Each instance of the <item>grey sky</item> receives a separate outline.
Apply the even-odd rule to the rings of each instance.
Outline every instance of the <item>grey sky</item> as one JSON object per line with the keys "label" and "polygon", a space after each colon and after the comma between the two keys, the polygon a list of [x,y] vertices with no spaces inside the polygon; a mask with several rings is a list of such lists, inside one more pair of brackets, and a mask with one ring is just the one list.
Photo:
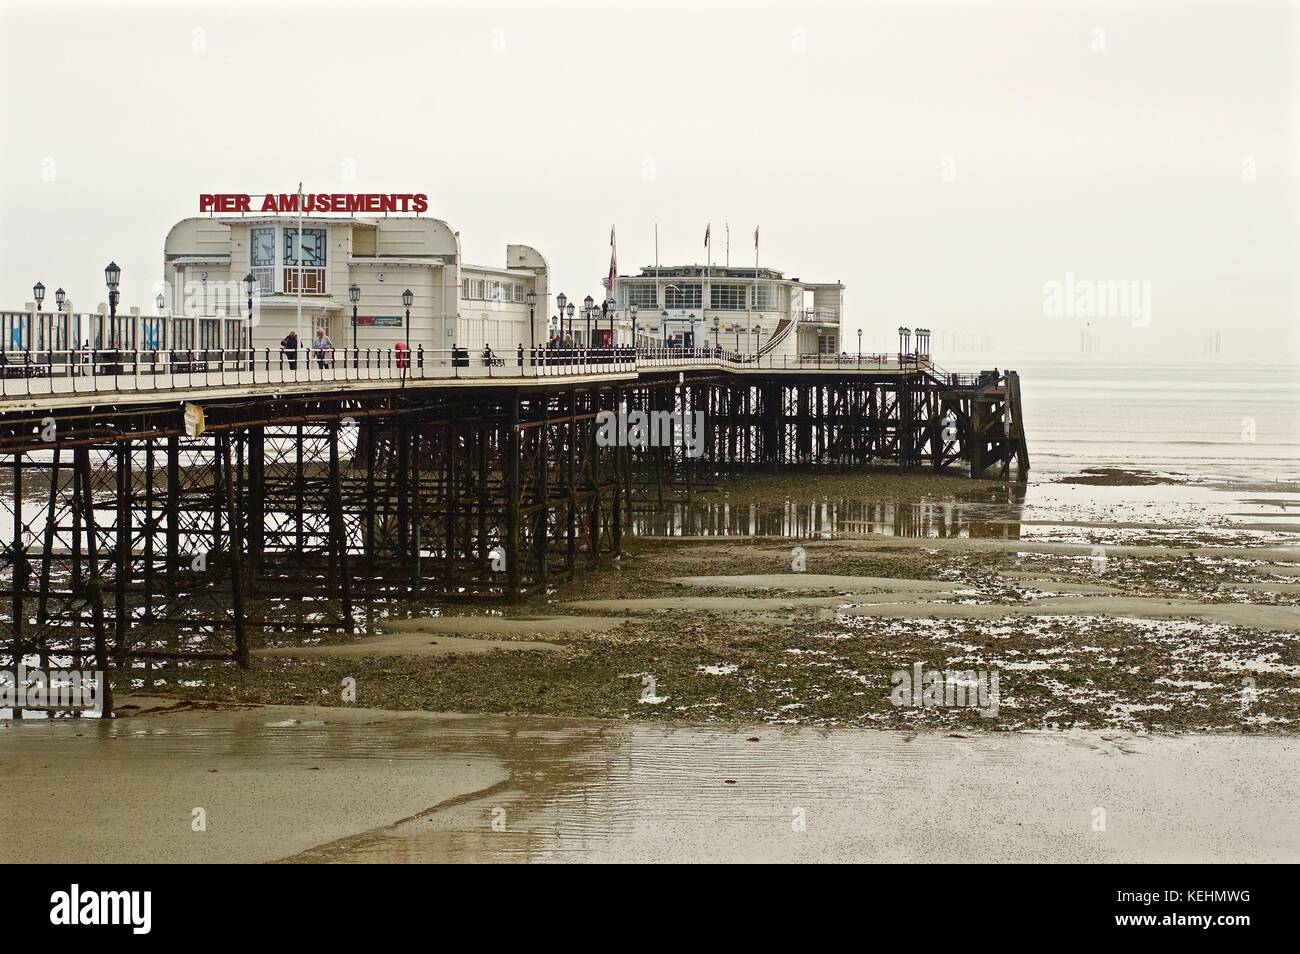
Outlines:
{"label": "grey sky", "polygon": [[1080,320],[1045,317],[1043,283],[1075,279],[1151,282],[1150,326],[1115,317],[1100,321],[1107,351],[1201,351],[1201,337],[1222,329],[1225,351],[1297,356],[1297,11],[1292,3],[643,4],[231,4],[25,4],[2,0],[0,19],[0,219],[0,306],[21,306],[35,280],[67,289],[80,309],[103,299],[103,265],[112,257],[123,267],[123,302],[143,306],[161,272],[162,240],[173,221],[196,212],[199,192],[325,191],[428,192],[434,213],[459,229],[470,260],[499,265],[510,240],[535,245],[547,255],[569,297],[600,296],[611,223],[618,226],[620,271],[653,263],[653,223],[659,222],[661,262],[704,262],[703,231],[711,220],[718,263],[730,222],[732,263],[752,264],[754,225],[762,224],[762,262],[809,280],[842,280],[848,286],[846,348],[861,325],[868,343],[888,344],[898,324],[930,326],[943,359],[942,333],[993,337],[999,353],[1079,352]]}

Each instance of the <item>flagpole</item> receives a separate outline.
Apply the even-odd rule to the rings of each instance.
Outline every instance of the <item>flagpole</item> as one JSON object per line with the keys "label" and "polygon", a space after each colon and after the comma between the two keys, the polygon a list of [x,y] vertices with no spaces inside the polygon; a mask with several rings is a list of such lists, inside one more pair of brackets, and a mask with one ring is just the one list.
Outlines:
{"label": "flagpole", "polygon": [[[747,335],[752,341],[753,331],[752,327],[753,313],[753,308],[756,303],[757,279],[759,264],[759,226],[756,226],[755,233],[755,267],[753,281],[753,287],[751,295],[751,306],[748,317]],[[756,345],[753,350],[757,351]]]}
{"label": "flagpole", "polygon": [[297,261],[297,306],[296,329],[300,336],[304,331],[302,324],[303,289],[302,252],[303,227],[302,218],[304,201],[303,200],[303,185],[300,181],[298,193],[298,222],[296,255]]}

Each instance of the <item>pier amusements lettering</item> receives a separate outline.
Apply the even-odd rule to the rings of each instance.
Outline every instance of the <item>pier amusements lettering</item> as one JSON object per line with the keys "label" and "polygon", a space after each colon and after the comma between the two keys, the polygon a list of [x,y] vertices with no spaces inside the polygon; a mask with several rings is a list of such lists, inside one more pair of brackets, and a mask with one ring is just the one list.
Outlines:
{"label": "pier amusements lettering", "polygon": [[[199,208],[201,212],[218,213],[247,213],[255,211],[269,213],[386,213],[407,212],[422,213],[428,210],[428,196],[421,193],[386,194],[306,193],[269,193],[265,194],[199,194]],[[261,201],[255,209],[253,200],[260,197]]]}

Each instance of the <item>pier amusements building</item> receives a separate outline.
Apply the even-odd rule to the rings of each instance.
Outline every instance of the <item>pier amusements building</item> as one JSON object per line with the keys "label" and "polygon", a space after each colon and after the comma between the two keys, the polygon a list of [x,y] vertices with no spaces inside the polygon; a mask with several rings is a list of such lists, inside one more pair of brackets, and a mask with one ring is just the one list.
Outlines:
{"label": "pier amusements building", "polygon": [[[550,267],[542,254],[528,245],[508,244],[504,266],[470,265],[463,260],[459,234],[442,220],[418,216],[378,217],[325,215],[253,214],[190,217],[175,224],[165,240],[163,304],[174,338],[165,346],[176,349],[273,348],[293,329],[305,345],[321,328],[339,348],[353,347],[353,295],[357,312],[355,338],[357,347],[387,350],[407,337],[404,292],[410,290],[409,339],[411,348],[439,354],[455,346],[476,355],[487,345],[500,354],[545,343]],[[245,280],[253,276],[257,307],[249,343]]]}

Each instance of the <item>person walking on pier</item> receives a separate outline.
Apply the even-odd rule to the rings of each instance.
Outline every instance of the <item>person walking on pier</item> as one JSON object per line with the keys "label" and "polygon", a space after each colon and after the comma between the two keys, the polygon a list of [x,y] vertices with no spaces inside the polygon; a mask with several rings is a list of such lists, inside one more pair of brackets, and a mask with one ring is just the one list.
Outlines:
{"label": "person walking on pier", "polygon": [[327,351],[329,353],[331,360],[334,347],[332,340],[328,336],[323,329],[317,329],[315,338],[312,343],[312,350],[317,361],[319,367],[323,369],[326,367],[327,355]]}
{"label": "person walking on pier", "polygon": [[287,360],[289,370],[296,370],[299,346],[299,342],[296,330],[290,330],[286,336],[280,343],[282,353]]}

